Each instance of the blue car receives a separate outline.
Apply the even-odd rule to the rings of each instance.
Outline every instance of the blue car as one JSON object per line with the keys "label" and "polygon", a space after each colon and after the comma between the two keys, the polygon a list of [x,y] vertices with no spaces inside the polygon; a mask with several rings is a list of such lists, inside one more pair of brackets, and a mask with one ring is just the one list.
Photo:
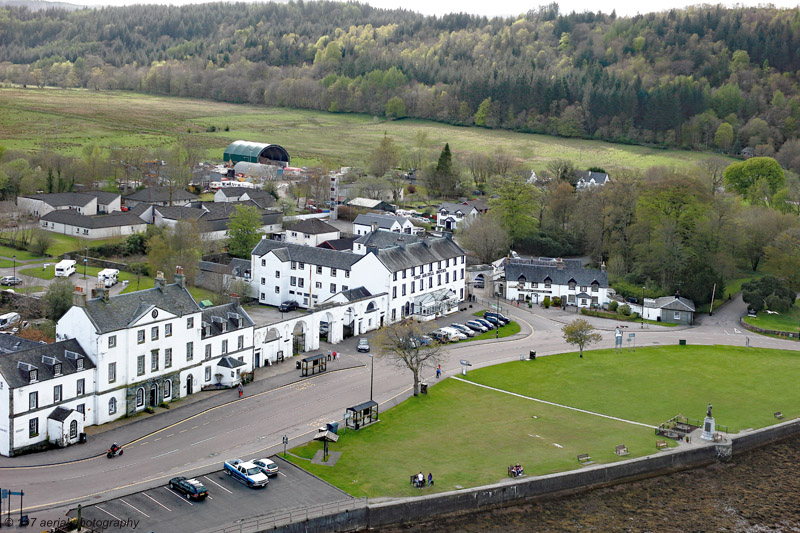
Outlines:
{"label": "blue car", "polygon": [[495,328],[495,324],[484,319],[480,318],[477,318],[473,321],[477,322],[482,325],[488,329],[493,329]]}

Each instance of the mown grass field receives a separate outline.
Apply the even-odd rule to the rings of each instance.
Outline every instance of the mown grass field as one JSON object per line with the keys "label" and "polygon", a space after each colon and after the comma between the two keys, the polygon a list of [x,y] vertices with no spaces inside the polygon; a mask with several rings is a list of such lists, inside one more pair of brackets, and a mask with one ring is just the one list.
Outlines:
{"label": "mown grass field", "polygon": [[[229,104],[195,99],[158,97],[129,92],[97,92],[81,90],[2,88],[0,92],[0,138],[7,149],[30,151],[46,148],[66,155],[79,156],[83,146],[94,143],[104,147],[121,146],[138,146],[155,149],[173,146],[178,139],[187,136],[204,149],[207,158],[219,160],[228,144],[237,139],[280,144],[288,150],[295,166],[325,165],[331,167],[361,165],[386,132],[401,149],[412,149],[417,132],[426,132],[434,156],[447,141],[455,155],[473,152],[494,153],[501,150],[515,158],[522,167],[542,171],[550,160],[562,158],[571,160],[579,167],[599,166],[612,173],[624,169],[643,169],[653,166],[689,168],[712,154],[613,144],[599,141],[560,138],[472,127],[468,128],[412,119],[389,121],[368,115],[327,113],[311,111]],[[216,128],[215,132],[206,131],[212,126]]]}
{"label": "mown grass field", "polygon": [[[542,474],[578,468],[576,454],[589,453],[594,461],[604,463],[620,460],[613,452],[617,444],[627,444],[631,458],[656,453],[654,430],[538,402],[475,386],[450,378],[429,389],[429,395],[413,398],[379,415],[382,422],[356,432],[348,430],[330,450],[344,452],[334,467],[317,465],[289,456],[292,461],[355,496],[416,496],[421,492],[409,485],[409,476],[420,471],[434,473],[435,492],[505,480],[507,465],[520,461],[528,474]],[[678,414],[701,419],[710,401],[718,424],[729,426],[732,431],[774,424],[773,412],[781,410],[788,419],[800,416],[800,390],[794,385],[800,366],[800,352],[720,346],[662,346],[615,354],[613,350],[589,351],[582,360],[573,352],[526,361],[520,361],[469,371],[466,380],[527,396],[655,426]],[[296,455],[309,459],[322,445],[316,442],[291,450]]]}
{"label": "mown grass field", "polygon": [[796,333],[800,328],[800,301],[798,300],[788,313],[774,314],[770,314],[765,311],[759,312],[756,317],[745,317],[744,319],[747,323],[761,328],[779,331],[792,332]]}

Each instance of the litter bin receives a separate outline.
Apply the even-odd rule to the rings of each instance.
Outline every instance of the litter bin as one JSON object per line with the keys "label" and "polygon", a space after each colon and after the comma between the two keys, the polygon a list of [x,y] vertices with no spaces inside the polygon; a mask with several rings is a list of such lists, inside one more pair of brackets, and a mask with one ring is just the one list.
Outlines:
{"label": "litter bin", "polygon": [[535,360],[536,358],[536,351],[530,351],[529,354],[529,359],[531,360]]}
{"label": "litter bin", "polygon": [[426,382],[422,382],[420,385],[420,390],[421,394],[427,394],[428,390],[428,385]]}
{"label": "litter bin", "polygon": [[296,361],[296,369],[301,369],[301,363],[300,361]]}
{"label": "litter bin", "polygon": [[87,440],[87,434],[83,432],[79,434],[79,443],[85,443]]}
{"label": "litter bin", "polygon": [[686,340],[684,339],[680,339],[679,341],[679,345],[684,346],[686,345]]}
{"label": "litter bin", "polygon": [[333,433],[337,433],[338,431],[339,423],[335,421],[333,421],[326,424],[326,426],[327,430]]}

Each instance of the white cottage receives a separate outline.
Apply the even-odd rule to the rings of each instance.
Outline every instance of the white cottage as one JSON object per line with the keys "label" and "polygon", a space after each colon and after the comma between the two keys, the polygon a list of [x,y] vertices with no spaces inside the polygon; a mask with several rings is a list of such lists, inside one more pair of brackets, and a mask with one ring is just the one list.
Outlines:
{"label": "white cottage", "polygon": [[504,293],[507,299],[530,302],[534,304],[542,303],[545,297],[549,296],[551,300],[557,296],[568,305],[580,307],[592,307],[601,306],[608,302],[609,294],[608,276],[604,269],[585,269],[579,260],[568,260],[543,258],[530,260],[522,259],[508,259],[504,265],[505,277],[505,286],[500,282],[499,292]]}

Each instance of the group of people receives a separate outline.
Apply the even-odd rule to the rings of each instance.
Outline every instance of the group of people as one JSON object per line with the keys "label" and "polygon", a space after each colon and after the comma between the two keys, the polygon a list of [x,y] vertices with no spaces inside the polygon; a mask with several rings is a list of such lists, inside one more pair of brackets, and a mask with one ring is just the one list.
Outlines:
{"label": "group of people", "polygon": [[[421,470],[415,478],[415,486],[419,488],[424,488],[426,485],[424,475]],[[434,481],[433,478],[432,473],[429,473],[427,479],[427,486],[429,487],[434,485]]]}
{"label": "group of people", "polygon": [[523,475],[524,474],[524,470],[520,463],[517,463],[517,464],[511,467],[511,470],[513,477],[518,477]]}
{"label": "group of people", "polygon": [[337,361],[339,360],[339,356],[338,352],[333,351],[329,349],[327,360],[330,361]]}

